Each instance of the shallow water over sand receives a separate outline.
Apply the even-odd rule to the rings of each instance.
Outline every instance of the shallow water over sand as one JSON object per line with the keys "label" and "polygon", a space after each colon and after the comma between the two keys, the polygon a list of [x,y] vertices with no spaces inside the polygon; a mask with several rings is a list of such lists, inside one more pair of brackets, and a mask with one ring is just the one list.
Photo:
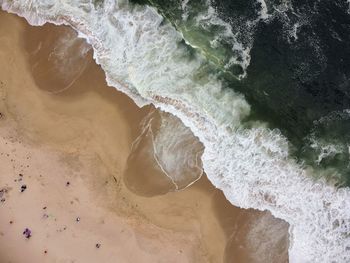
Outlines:
{"label": "shallow water over sand", "polygon": [[[168,242],[174,244],[178,235],[186,240],[185,245],[192,244],[186,251],[189,262],[286,262],[288,245],[287,224],[274,218],[268,213],[236,208],[227,201],[220,190],[214,188],[205,176],[183,191],[175,191],[174,185],[162,172],[153,160],[153,155],[146,151],[150,144],[145,142],[144,152],[133,152],[141,157],[136,159],[134,166],[129,161],[133,143],[140,134],[142,129],[141,123],[152,107],[139,109],[129,98],[112,88],[106,86],[104,73],[94,62],[88,45],[82,39],[77,39],[75,34],[70,28],[47,25],[40,27],[30,27],[21,19],[1,12],[0,23],[9,27],[0,27],[1,43],[1,61],[6,62],[12,57],[12,61],[0,75],[1,80],[6,84],[6,116],[16,121],[21,137],[31,145],[46,147],[62,153],[62,165],[79,170],[82,166],[86,172],[80,176],[84,185],[99,207],[122,218],[133,219],[136,223],[132,226],[147,229],[144,235],[151,239],[157,239],[158,231],[167,231],[174,234],[174,238],[170,236]],[[16,259],[16,255],[2,250],[5,259]],[[143,246],[147,246],[148,239],[140,237],[139,241]],[[7,242],[5,237],[0,237],[0,244]],[[62,255],[57,255],[54,259],[60,260]],[[161,230],[152,230],[153,225]],[[101,233],[107,239],[108,233]],[[197,140],[193,135],[193,143]],[[35,243],[35,237],[30,242]]]}

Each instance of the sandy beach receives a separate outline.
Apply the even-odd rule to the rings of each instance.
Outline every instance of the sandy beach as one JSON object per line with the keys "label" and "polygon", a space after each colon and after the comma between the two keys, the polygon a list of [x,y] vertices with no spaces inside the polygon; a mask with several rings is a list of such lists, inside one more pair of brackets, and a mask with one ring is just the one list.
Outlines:
{"label": "sandy beach", "polygon": [[140,109],[127,96],[106,85],[104,73],[94,61],[90,47],[69,28],[46,25],[42,27],[30,27],[23,18],[0,12],[0,182],[0,262],[181,262],[288,262],[288,224],[272,217],[269,213],[239,209],[228,202],[220,190],[214,188],[205,176],[191,186],[182,191],[175,191],[171,181],[154,167],[146,168],[135,162],[135,169],[130,169],[130,156],[132,144],[140,133],[140,123],[152,109],[151,105]]}

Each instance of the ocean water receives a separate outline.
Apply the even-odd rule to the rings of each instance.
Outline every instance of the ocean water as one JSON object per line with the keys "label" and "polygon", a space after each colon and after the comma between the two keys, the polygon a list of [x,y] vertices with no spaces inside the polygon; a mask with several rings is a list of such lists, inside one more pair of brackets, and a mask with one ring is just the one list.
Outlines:
{"label": "ocean water", "polygon": [[[151,117],[145,124],[145,133],[151,134],[155,157],[159,166],[179,190],[194,182],[202,173],[197,156],[202,150],[201,163],[210,181],[224,192],[227,199],[236,206],[270,211],[273,215],[288,222],[290,226],[289,258],[291,262],[350,262],[350,210],[348,129],[349,125],[349,100],[347,96],[349,67],[349,4],[344,1],[253,1],[166,1],[146,0],[133,2],[113,0],[98,1],[80,0],[10,1],[0,0],[3,9],[25,17],[31,25],[41,25],[47,22],[70,25],[93,47],[95,60],[105,71],[108,84],[127,94],[140,106],[151,104],[179,118],[199,139],[204,147],[186,144],[187,129],[179,130],[177,124],[161,117],[154,124]],[[182,169],[193,169],[193,178],[181,178]],[[197,161],[188,164],[188,159]]]}
{"label": "ocean water", "polygon": [[[317,169],[328,170],[328,178],[339,186],[350,185],[349,151],[347,146],[350,141],[343,131],[349,123],[343,112],[350,107],[349,86],[350,63],[347,58],[350,54],[349,42],[350,28],[350,19],[346,1],[273,1],[222,1],[178,1],[148,0],[147,2],[155,6],[181,33],[188,44],[197,49],[221,71],[224,85],[243,94],[252,107],[252,112],[249,119],[262,120],[268,123],[270,128],[278,128],[291,142],[290,153],[302,164],[309,165]],[[332,134],[322,134],[319,122],[326,117],[334,116],[342,112],[344,117],[333,129]],[[310,135],[317,141],[322,141],[322,146],[315,147],[310,141]],[[336,150],[326,156],[323,152],[323,147]],[[239,82],[234,81],[232,77],[239,78]]]}

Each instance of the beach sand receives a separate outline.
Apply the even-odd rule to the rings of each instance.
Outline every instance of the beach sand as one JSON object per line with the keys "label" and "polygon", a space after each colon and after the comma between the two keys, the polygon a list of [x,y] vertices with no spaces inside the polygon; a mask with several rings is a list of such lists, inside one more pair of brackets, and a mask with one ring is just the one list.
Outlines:
{"label": "beach sand", "polygon": [[[93,60],[91,48],[68,27],[48,25],[41,27],[30,27],[25,20],[0,11],[0,191],[0,248],[0,262],[203,262],[287,262],[288,224],[272,217],[269,213],[240,209],[231,205],[225,198],[220,190],[214,188],[204,175],[199,181],[182,191],[175,191],[171,181],[156,168],[135,164],[134,172],[126,172],[132,143],[140,133],[140,123],[153,107],[149,106],[140,109],[126,96],[106,85],[104,73]],[[26,238],[22,233],[27,227],[31,232],[31,238]]]}

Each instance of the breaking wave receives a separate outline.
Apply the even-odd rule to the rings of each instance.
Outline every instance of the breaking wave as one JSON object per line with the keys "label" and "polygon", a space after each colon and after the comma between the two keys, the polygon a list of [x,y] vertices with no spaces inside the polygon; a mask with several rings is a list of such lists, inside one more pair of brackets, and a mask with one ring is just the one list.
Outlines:
{"label": "breaking wave", "polygon": [[[202,157],[203,168],[211,182],[223,191],[227,199],[236,206],[261,210],[269,210],[275,216],[288,222],[290,237],[289,257],[291,262],[350,262],[350,192],[348,188],[337,189],[322,179],[315,181],[312,169],[303,169],[289,154],[289,146],[285,137],[277,130],[268,129],[263,123],[255,122],[251,123],[250,128],[244,128],[241,123],[250,113],[250,106],[242,95],[224,87],[201,52],[196,52],[184,43],[182,35],[159,15],[155,9],[148,6],[133,5],[125,1],[108,0],[97,4],[87,0],[48,0],[42,1],[0,0],[1,8],[24,17],[33,25],[42,25],[46,22],[69,25],[92,45],[96,62],[101,65],[106,74],[108,84],[127,94],[140,106],[152,103],[157,107],[178,117],[199,139],[205,147]],[[270,14],[263,4],[260,16],[265,19]]]}

